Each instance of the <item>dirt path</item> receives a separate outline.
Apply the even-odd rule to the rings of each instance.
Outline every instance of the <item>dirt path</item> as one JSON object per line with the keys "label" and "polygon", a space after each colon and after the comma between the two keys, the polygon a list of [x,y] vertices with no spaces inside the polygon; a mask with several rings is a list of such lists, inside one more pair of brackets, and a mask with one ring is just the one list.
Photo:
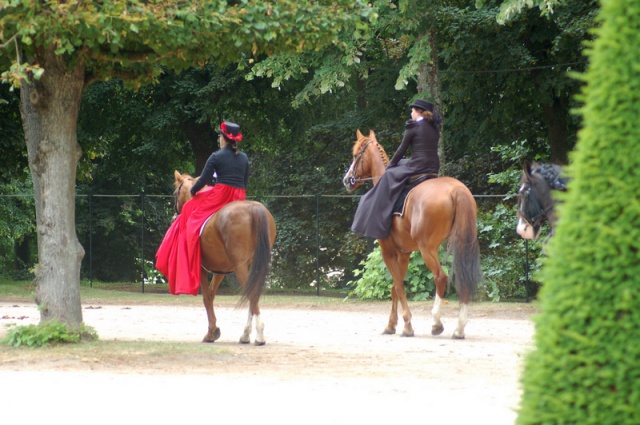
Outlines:
{"label": "dirt path", "polygon": [[[260,347],[236,344],[246,320],[246,313],[228,306],[216,307],[222,338],[211,346],[221,350],[196,360],[179,358],[171,362],[141,364],[135,360],[117,359],[94,362],[89,359],[67,359],[53,362],[0,358],[0,405],[10,406],[9,412],[9,424],[38,423],[45,418],[64,418],[65,424],[86,423],[89,415],[97,423],[184,423],[194,421],[220,424],[262,422],[277,424],[378,424],[408,420],[418,424],[443,423],[449,424],[490,423],[494,425],[513,425],[520,395],[518,382],[524,354],[531,348],[533,329],[531,321],[533,306],[522,304],[478,304],[471,308],[466,340],[451,340],[457,317],[457,302],[444,307],[445,333],[437,338],[430,335],[430,302],[413,306],[415,338],[381,335],[388,318],[388,303],[323,308],[299,306],[288,308],[263,307],[267,345]],[[206,330],[206,317],[202,307],[86,305],[83,311],[85,323],[95,328],[102,340],[177,341],[186,344],[198,344]],[[39,315],[33,304],[0,302],[0,338],[6,331],[6,323],[37,323]]]}

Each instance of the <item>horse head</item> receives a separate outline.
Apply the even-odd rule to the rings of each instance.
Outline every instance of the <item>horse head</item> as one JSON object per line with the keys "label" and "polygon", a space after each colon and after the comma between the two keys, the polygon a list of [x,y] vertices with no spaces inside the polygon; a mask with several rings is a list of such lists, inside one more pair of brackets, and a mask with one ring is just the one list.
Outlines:
{"label": "horse head", "polygon": [[375,134],[371,129],[368,136],[365,137],[358,129],[355,136],[357,137],[352,149],[352,161],[349,168],[343,178],[343,184],[348,192],[351,193],[364,182],[372,180],[375,184],[389,161],[388,157],[377,141]]}
{"label": "horse head", "polygon": [[182,174],[175,170],[174,173],[174,185],[175,189],[173,194],[174,196],[174,207],[176,214],[180,214],[182,207],[191,197],[190,190],[194,183],[195,183],[196,179],[187,174]]}
{"label": "horse head", "polygon": [[553,199],[552,190],[566,191],[566,186],[568,179],[562,176],[562,168],[558,165],[525,161],[518,194],[518,206],[517,215],[519,219],[516,232],[524,239],[538,239],[543,221],[548,220],[553,230],[556,221],[555,210],[555,205],[557,201]]}

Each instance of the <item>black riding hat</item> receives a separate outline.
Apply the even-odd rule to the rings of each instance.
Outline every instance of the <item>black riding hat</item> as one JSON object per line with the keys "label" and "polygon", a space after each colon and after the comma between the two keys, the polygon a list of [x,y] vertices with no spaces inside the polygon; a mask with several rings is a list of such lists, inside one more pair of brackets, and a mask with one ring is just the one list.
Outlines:
{"label": "black riding hat", "polygon": [[216,131],[219,134],[223,134],[227,138],[234,141],[239,142],[242,140],[242,135],[240,131],[240,126],[236,123],[230,121],[226,121],[220,124],[220,129]]}
{"label": "black riding hat", "polygon": [[414,108],[418,109],[425,110],[432,112],[434,111],[434,106],[432,103],[425,101],[427,100],[416,99],[410,106],[410,108]]}

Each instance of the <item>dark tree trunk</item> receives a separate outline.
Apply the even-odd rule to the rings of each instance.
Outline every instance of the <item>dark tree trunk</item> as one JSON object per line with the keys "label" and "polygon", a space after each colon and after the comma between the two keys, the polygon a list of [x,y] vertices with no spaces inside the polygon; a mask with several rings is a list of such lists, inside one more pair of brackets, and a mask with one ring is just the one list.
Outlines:
{"label": "dark tree trunk", "polygon": [[559,164],[567,164],[568,160],[568,155],[571,148],[568,138],[568,123],[567,121],[569,112],[566,107],[566,103],[558,98],[554,98],[553,104],[542,105],[545,119],[548,130],[548,135],[550,147],[550,161]]}
{"label": "dark tree trunk", "polygon": [[217,148],[216,143],[217,135],[209,123],[198,123],[194,121],[190,121],[182,124],[182,129],[189,141],[195,157],[195,164],[196,166],[195,175],[199,176],[203,169],[208,158]]}
{"label": "dark tree trunk", "polygon": [[46,71],[40,81],[21,86],[21,111],[35,196],[39,260],[35,273],[36,294],[35,299],[40,311],[41,321],[56,320],[72,325],[79,325],[82,321],[80,294],[80,267],[84,252],[75,232],[75,188],[77,163],[81,154],[76,135],[77,116],[84,87],[84,65],[78,62],[73,69],[51,51],[40,51],[36,60]]}
{"label": "dark tree trunk", "polygon": [[[438,50],[437,41],[435,35],[435,31],[431,31],[423,36],[429,37],[430,53],[430,59],[428,63],[424,63],[420,68],[420,73],[418,80],[417,88],[419,93],[430,93],[430,98],[425,100],[431,101],[439,112],[443,115],[443,108],[441,85],[439,76],[438,55]],[[438,154],[440,162],[440,175],[445,174],[444,170],[445,164],[445,141],[444,120],[443,123],[438,148]]]}

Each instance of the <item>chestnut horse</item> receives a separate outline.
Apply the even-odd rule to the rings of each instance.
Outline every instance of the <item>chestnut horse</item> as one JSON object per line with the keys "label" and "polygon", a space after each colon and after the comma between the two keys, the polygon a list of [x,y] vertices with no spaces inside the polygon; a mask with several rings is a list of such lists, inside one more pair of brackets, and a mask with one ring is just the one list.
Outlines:
{"label": "chestnut horse", "polygon": [[[419,250],[425,264],[434,276],[436,291],[432,313],[433,320],[432,335],[440,335],[444,329],[441,319],[441,308],[448,278],[439,261],[438,250],[444,240],[448,238],[448,251],[452,253],[451,278],[454,282],[460,303],[458,324],[453,334],[454,339],[465,338],[464,329],[468,319],[468,303],[475,293],[481,276],[476,217],[476,202],[468,188],[458,180],[447,176],[426,180],[414,188],[407,197],[403,216],[394,216],[390,235],[379,242],[383,259],[393,279],[391,313],[384,334],[395,334],[398,320],[398,300],[402,306],[404,323],[403,336],[413,336],[414,332],[411,323],[412,316],[408,306],[404,282],[411,253]],[[352,192],[363,182],[370,180],[376,185],[389,163],[388,155],[377,141],[373,131],[365,138],[358,129],[357,139],[353,147],[353,160],[342,181],[348,192]]]}
{"label": "chestnut horse", "polygon": [[[254,319],[256,328],[255,345],[265,345],[264,324],[260,316],[259,299],[264,289],[271,262],[271,252],[276,236],[276,227],[272,215],[263,204],[253,201],[236,201],[225,205],[206,222],[200,236],[202,269],[200,286],[208,319],[208,330],[202,342],[215,342],[220,336],[220,329],[217,327],[213,304],[216,293],[225,275],[234,272],[242,288],[241,303],[249,300],[249,316],[239,343],[249,343]],[[180,213],[183,204],[191,198],[190,190],[197,179],[175,171],[174,193],[176,214]],[[214,273],[210,282],[208,278],[208,272]]]}

